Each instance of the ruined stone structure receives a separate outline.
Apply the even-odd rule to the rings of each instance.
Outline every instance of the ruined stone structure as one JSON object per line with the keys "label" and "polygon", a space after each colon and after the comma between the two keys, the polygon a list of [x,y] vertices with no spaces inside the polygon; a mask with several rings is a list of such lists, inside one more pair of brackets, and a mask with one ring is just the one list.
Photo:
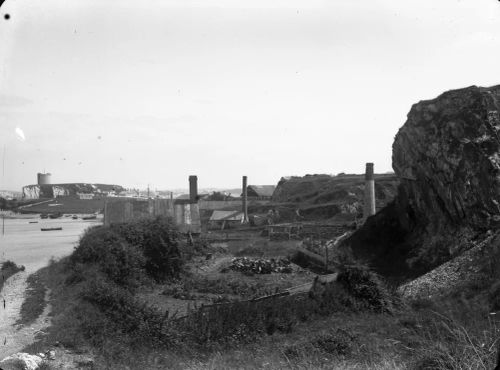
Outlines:
{"label": "ruined stone structure", "polygon": [[132,199],[123,199],[105,203],[104,212],[104,224],[107,225],[126,222],[144,217],[167,216],[173,219],[181,232],[188,233],[201,233],[201,222],[198,201],[194,201],[197,197],[197,176],[189,176],[190,188],[190,195],[189,199]]}
{"label": "ruined stone structure", "polygon": [[247,192],[247,176],[243,176],[242,179],[242,202],[243,222],[245,222],[245,223],[249,221],[248,216],[248,210],[247,201],[248,197]]}
{"label": "ruined stone structure", "polygon": [[38,173],[37,176],[37,184],[40,185],[47,185],[51,183],[51,174],[49,173]]}
{"label": "ruined stone structure", "polygon": [[376,212],[375,194],[374,173],[374,163],[366,163],[365,180],[364,197],[364,201],[363,216],[365,219],[375,214]]}
{"label": "ruined stone structure", "polygon": [[198,191],[197,176],[189,176],[189,189],[190,199],[191,203],[196,203],[198,200]]}

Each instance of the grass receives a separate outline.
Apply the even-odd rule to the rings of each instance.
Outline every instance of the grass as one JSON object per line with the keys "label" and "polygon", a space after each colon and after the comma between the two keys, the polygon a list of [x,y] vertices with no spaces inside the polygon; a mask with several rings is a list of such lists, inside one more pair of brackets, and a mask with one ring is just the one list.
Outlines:
{"label": "grass", "polygon": [[[118,369],[127,366],[131,369],[378,369],[490,369],[494,367],[498,344],[500,323],[490,312],[486,296],[469,300],[458,297],[441,301],[420,302],[392,314],[367,311],[358,312],[346,310],[325,314],[311,314],[305,321],[298,318],[299,307],[286,300],[281,304],[263,302],[261,306],[223,306],[216,311],[206,311],[203,315],[195,312],[185,327],[166,322],[163,330],[163,342],[146,340],[137,335],[150,335],[155,332],[146,326],[144,331],[131,332],[116,326],[112,319],[94,305],[80,300],[80,287],[73,285],[69,290],[64,281],[70,272],[64,260],[47,267],[52,271],[43,275],[54,292],[51,302],[53,306],[53,325],[49,330],[49,336],[43,339],[45,345],[58,341],[71,348],[93,348],[97,351],[96,368]],[[261,312],[271,313],[266,321],[262,321]],[[40,351],[43,342],[31,350]],[[312,303],[302,303],[304,311]],[[121,320],[131,320],[123,315]]]}
{"label": "grass", "polygon": [[22,304],[20,312],[20,317],[15,324],[19,325],[28,325],[34,322],[43,312],[47,304],[45,297],[47,290],[42,274],[46,273],[46,270],[42,270],[30,275],[27,279],[26,297]]}
{"label": "grass", "polygon": [[[121,269],[135,261],[133,249],[136,243],[151,240],[142,236],[140,229],[147,234],[150,227],[143,223],[141,228],[126,236],[128,245],[103,229],[92,239],[87,235],[73,256],[51,264],[39,274],[51,291],[52,323],[47,335],[27,350],[39,353],[56,341],[68,348],[96,352],[96,368],[117,369],[287,369],[488,369],[494,368],[499,338],[500,320],[489,310],[496,306],[497,284],[480,294],[460,294],[456,293],[438,301],[420,301],[410,305],[399,302],[374,273],[358,266],[351,266],[340,272],[338,283],[324,286],[314,296],[297,295],[278,299],[217,305],[191,311],[186,318],[179,319],[171,318],[169,313],[143,303],[134,295],[142,286],[128,287],[129,283],[140,284],[138,279],[126,280],[130,269]],[[182,291],[220,292],[252,295],[254,287],[220,280],[205,281],[172,271],[172,277],[184,279],[180,285]],[[152,251],[169,260],[168,248],[161,249],[161,243],[154,243]],[[100,246],[98,235],[108,237],[108,244]],[[79,270],[75,276],[75,255],[79,256]],[[145,263],[133,267],[144,273]]]}
{"label": "grass", "polygon": [[24,266],[19,266],[17,265],[13,262],[9,260],[3,262],[1,267],[0,270],[1,275],[0,286],[0,293],[2,290],[4,285],[8,278],[20,271],[24,271],[25,270]]}

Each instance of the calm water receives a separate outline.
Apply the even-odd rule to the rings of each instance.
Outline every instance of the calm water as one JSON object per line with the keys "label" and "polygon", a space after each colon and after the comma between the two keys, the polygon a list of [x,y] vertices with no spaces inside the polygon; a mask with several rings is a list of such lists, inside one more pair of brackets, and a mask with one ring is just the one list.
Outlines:
{"label": "calm water", "polygon": [[[0,218],[0,262],[8,259],[25,266],[28,272],[32,272],[46,265],[52,257],[59,258],[70,254],[74,248],[84,230],[89,227],[100,224],[101,220],[92,220],[86,221],[80,220],[74,220],[70,218],[52,219],[46,219],[34,218],[32,219],[5,219],[5,235],[2,235],[2,221]],[[41,231],[41,227],[63,227],[62,231]],[[39,221],[30,225],[30,221]]]}

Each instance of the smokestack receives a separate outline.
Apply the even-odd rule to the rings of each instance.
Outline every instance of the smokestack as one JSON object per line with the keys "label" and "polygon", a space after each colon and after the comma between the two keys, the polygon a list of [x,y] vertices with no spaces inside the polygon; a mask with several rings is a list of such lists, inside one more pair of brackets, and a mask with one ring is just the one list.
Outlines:
{"label": "smokestack", "polygon": [[197,203],[198,199],[198,193],[197,176],[189,176],[189,188],[190,202],[193,203]]}
{"label": "smokestack", "polygon": [[375,200],[374,174],[374,163],[366,163],[365,179],[365,183],[364,204],[363,217],[365,220],[370,216],[374,215],[376,213]]}
{"label": "smokestack", "polygon": [[243,222],[248,222],[248,217],[247,198],[247,176],[243,176],[242,179],[242,211],[244,215],[244,219]]}

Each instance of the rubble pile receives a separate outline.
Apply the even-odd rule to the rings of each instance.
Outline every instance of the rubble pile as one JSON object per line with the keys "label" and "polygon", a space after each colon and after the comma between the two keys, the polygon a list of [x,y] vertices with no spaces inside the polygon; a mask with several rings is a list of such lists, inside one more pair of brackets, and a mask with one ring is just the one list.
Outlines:
{"label": "rubble pile", "polygon": [[291,273],[292,271],[291,262],[287,259],[276,259],[272,258],[268,259],[262,258],[255,258],[241,257],[239,258],[235,258],[232,260],[231,265],[223,270],[222,272],[227,272],[228,270],[239,271],[244,273],[263,274],[269,274],[273,272],[278,273]]}

